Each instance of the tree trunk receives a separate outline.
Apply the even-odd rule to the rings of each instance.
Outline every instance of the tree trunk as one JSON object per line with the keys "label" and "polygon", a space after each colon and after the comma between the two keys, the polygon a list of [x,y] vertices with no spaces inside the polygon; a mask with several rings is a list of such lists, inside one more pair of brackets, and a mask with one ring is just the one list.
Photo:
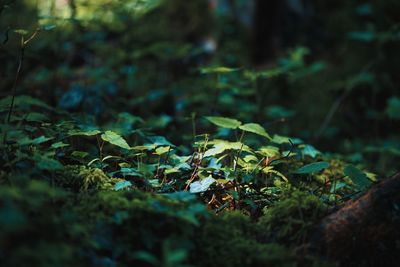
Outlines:
{"label": "tree trunk", "polygon": [[329,259],[337,261],[340,266],[399,266],[400,262],[400,172],[392,177],[382,181],[374,186],[357,199],[351,200],[345,203],[336,211],[325,217],[321,221],[312,233],[308,246],[309,251],[325,256]]}

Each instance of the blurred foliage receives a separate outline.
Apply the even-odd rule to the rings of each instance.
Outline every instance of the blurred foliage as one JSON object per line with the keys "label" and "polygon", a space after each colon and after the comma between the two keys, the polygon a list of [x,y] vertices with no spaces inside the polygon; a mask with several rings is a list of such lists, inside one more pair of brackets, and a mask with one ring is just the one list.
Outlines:
{"label": "blurred foliage", "polygon": [[330,266],[317,257],[295,254],[295,247],[304,243],[311,228],[329,209],[359,195],[376,182],[395,173],[400,155],[399,119],[400,103],[398,68],[400,8],[398,1],[306,1],[312,10],[296,8],[301,1],[283,1],[287,8],[276,13],[285,21],[283,28],[270,29],[276,35],[264,37],[280,45],[262,65],[254,65],[251,56],[257,48],[254,38],[258,27],[252,11],[257,1],[153,0],[106,1],[56,0],[0,1],[1,60],[0,83],[1,142],[0,147],[0,261],[4,266],[267,266]]}

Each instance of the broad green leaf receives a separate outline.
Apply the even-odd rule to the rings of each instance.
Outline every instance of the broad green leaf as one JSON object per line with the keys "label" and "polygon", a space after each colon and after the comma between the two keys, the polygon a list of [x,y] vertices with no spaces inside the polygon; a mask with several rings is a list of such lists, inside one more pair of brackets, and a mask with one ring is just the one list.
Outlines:
{"label": "broad green leaf", "polygon": [[248,163],[251,162],[257,163],[259,161],[257,157],[253,155],[249,154],[250,155],[247,155],[243,158],[244,162]]}
{"label": "broad green leaf", "polygon": [[224,117],[210,116],[209,117],[205,117],[206,119],[215,125],[224,128],[235,129],[239,127],[242,123],[239,121],[238,120]]}
{"label": "broad green leaf", "polygon": [[127,188],[132,186],[132,183],[129,181],[120,181],[116,183],[114,187],[114,190],[117,191]]}
{"label": "broad green leaf", "polygon": [[233,72],[240,70],[236,68],[220,67],[211,67],[209,68],[201,68],[200,71],[203,74],[211,74],[209,73],[221,74]]}
{"label": "broad green leaf", "polygon": [[272,139],[262,126],[256,123],[248,123],[240,126],[239,125],[239,129],[240,129],[244,131],[249,132],[265,137],[269,139]]}
{"label": "broad green leaf", "polygon": [[279,148],[274,146],[263,146],[256,152],[259,154],[260,154],[265,157],[270,157],[279,156],[280,154]]}
{"label": "broad green leaf", "polygon": [[251,153],[253,153],[250,147],[240,142],[231,142],[221,141],[216,144],[210,149],[205,152],[203,156],[204,157],[214,156],[222,153],[227,150],[240,150],[245,151]]}
{"label": "broad green leaf", "polygon": [[25,117],[21,117],[25,120],[31,122],[46,122],[50,120],[45,114],[35,112],[31,112]]}
{"label": "broad green leaf", "polygon": [[282,136],[275,134],[272,139],[271,141],[274,143],[278,144],[289,143],[290,143],[290,138],[285,136]]}
{"label": "broad green leaf", "polygon": [[42,170],[58,170],[63,168],[63,166],[59,161],[43,156],[35,156],[34,159],[38,168]]}
{"label": "broad green leaf", "polygon": [[160,155],[162,155],[169,152],[171,148],[170,146],[160,146],[162,147],[158,147],[155,152],[155,154]]}
{"label": "broad green leaf", "polygon": [[51,146],[51,148],[56,148],[54,149],[66,147],[70,145],[62,142],[56,142],[58,143],[53,143]]}
{"label": "broad green leaf", "polygon": [[308,145],[304,145],[302,149],[303,155],[306,155],[311,157],[314,158],[319,154],[320,154],[322,153],[313,147],[314,146]]}
{"label": "broad green leaf", "polygon": [[204,157],[214,156],[222,153],[226,150],[229,149],[227,145],[224,143],[220,143],[215,145],[210,149],[205,152],[203,156]]}
{"label": "broad green leaf", "polygon": [[41,137],[38,137],[32,140],[32,144],[36,145],[39,144],[46,142],[55,138],[51,137],[39,136]]}
{"label": "broad green leaf", "polygon": [[216,182],[216,180],[210,176],[208,177],[203,179],[199,181],[196,181],[190,184],[190,193],[198,193],[206,191],[212,184]]}
{"label": "broad green leaf", "polygon": [[366,174],[357,168],[351,165],[347,166],[346,166],[344,170],[344,174],[350,178],[357,188],[359,190],[363,190],[368,187],[371,183]]}
{"label": "broad green leaf", "polygon": [[130,147],[125,140],[125,139],[118,134],[112,131],[106,131],[105,133],[101,135],[101,137],[104,141],[109,142],[109,143],[125,149],[130,149]]}
{"label": "broad green leaf", "polygon": [[148,138],[151,140],[151,141],[153,145],[158,146],[171,146],[171,147],[175,146],[164,137],[162,136],[152,136]]}
{"label": "broad green leaf", "polygon": [[302,174],[315,173],[320,171],[329,167],[329,163],[327,162],[317,162],[309,164],[308,164],[298,169],[295,173]]}

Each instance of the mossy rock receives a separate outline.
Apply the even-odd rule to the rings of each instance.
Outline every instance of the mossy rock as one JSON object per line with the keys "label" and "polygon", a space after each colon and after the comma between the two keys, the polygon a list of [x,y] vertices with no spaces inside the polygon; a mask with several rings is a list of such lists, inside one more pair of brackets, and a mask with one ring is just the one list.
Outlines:
{"label": "mossy rock", "polygon": [[204,205],[198,202],[194,194],[180,193],[160,195],[135,190],[82,192],[77,194],[67,193],[42,182],[32,181],[23,186],[17,187],[4,186],[0,188],[0,260],[5,267],[12,266],[182,266],[186,265],[195,266],[297,266],[298,260],[290,248],[277,244],[263,242],[259,237],[261,224],[254,223],[246,216],[238,212],[230,212],[216,216],[207,211]]}
{"label": "mossy rock", "polygon": [[258,226],[260,233],[260,238],[265,241],[294,245],[303,243],[308,234],[308,232],[315,223],[326,211],[326,207],[317,196],[312,195],[308,192],[294,190],[296,191],[286,193],[289,194],[283,198],[272,207],[264,209],[264,215],[259,219]]}

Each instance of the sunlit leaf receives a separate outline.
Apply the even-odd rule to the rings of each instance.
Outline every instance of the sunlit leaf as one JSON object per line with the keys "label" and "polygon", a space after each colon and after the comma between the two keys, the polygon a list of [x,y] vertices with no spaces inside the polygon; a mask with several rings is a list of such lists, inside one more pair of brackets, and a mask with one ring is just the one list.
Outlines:
{"label": "sunlit leaf", "polygon": [[265,137],[269,139],[272,139],[262,126],[256,123],[248,123],[240,126],[239,125],[239,129],[240,129],[244,131],[249,132]]}
{"label": "sunlit leaf", "polygon": [[227,150],[240,150],[252,153],[252,152],[251,148],[244,144],[240,142],[231,142],[221,141],[217,143],[213,146],[213,147],[205,152],[203,156],[204,157],[214,156],[222,153]]}
{"label": "sunlit leaf", "polygon": [[221,74],[233,72],[240,70],[236,68],[220,67],[211,67],[209,68],[201,68],[200,71],[203,74],[211,74],[209,73]]}
{"label": "sunlit leaf", "polygon": [[105,133],[101,135],[101,137],[104,141],[109,142],[109,143],[125,149],[130,149],[130,147],[125,140],[125,139],[118,134],[112,131],[106,131]]}
{"label": "sunlit leaf", "polygon": [[159,147],[155,150],[155,154],[160,155],[162,155],[169,152],[171,148],[170,146],[162,146],[160,147]]}
{"label": "sunlit leaf", "polygon": [[235,129],[239,127],[242,123],[239,121],[235,119],[230,118],[213,116],[208,116],[210,117],[205,117],[206,119],[215,125],[224,128]]}
{"label": "sunlit leaf", "polygon": [[117,191],[127,188],[131,187],[132,185],[133,184],[129,181],[120,181],[116,183],[114,187],[114,190]]}
{"label": "sunlit leaf", "polygon": [[199,181],[196,181],[190,184],[190,193],[198,193],[206,191],[212,184],[216,182],[216,180],[210,176],[208,177],[203,179]]}
{"label": "sunlit leaf", "polygon": [[257,150],[257,153],[260,154],[265,157],[270,157],[279,156],[280,154],[279,148],[274,146],[264,146],[258,149],[260,150]]}

